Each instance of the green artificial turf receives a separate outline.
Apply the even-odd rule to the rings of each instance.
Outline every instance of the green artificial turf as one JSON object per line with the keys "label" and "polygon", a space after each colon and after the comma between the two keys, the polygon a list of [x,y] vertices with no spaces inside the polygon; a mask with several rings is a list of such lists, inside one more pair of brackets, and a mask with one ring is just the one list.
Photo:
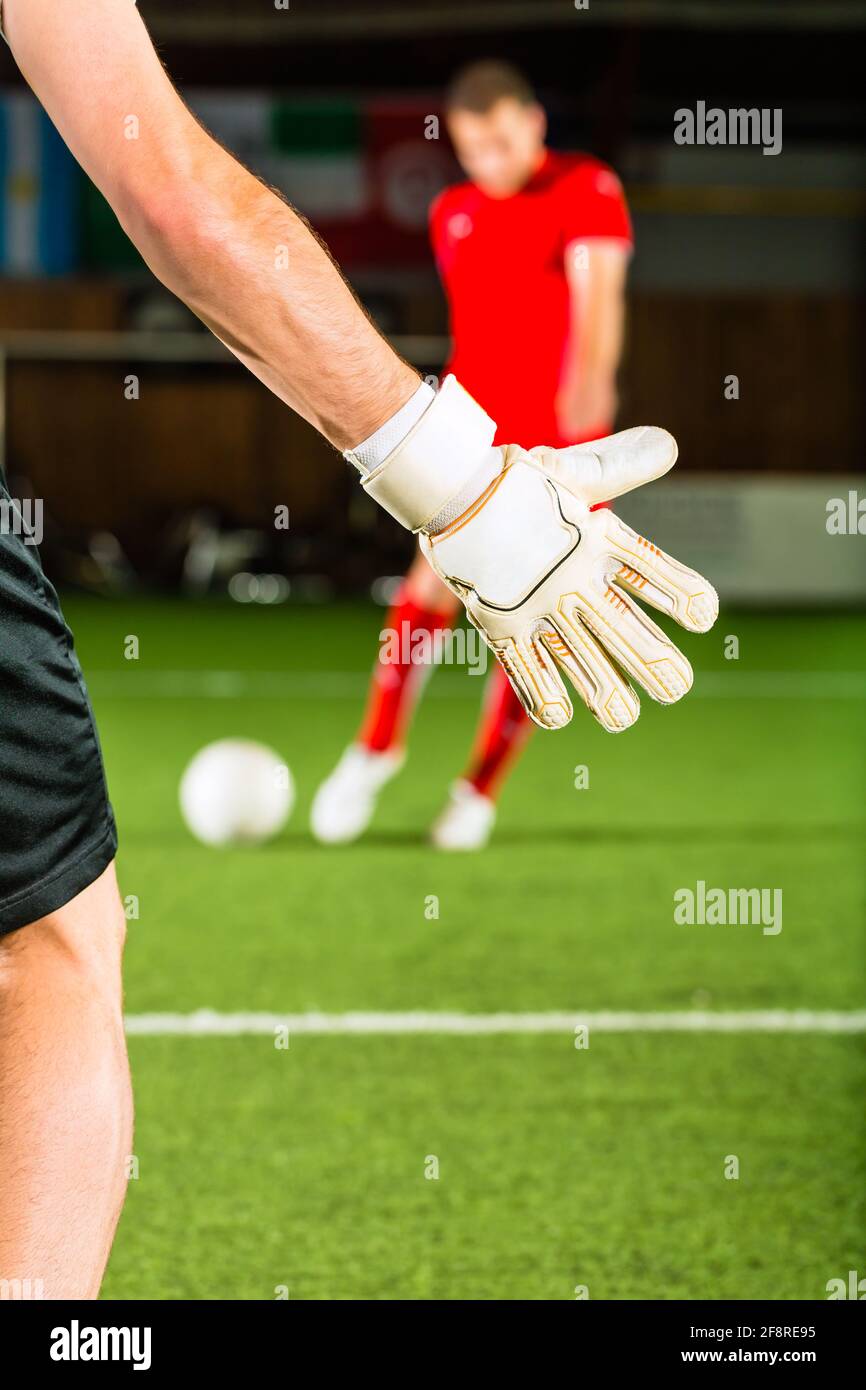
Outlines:
{"label": "green artificial turf", "polygon": [[[581,709],[567,732],[535,735],[504,791],[494,842],[481,855],[445,856],[427,847],[424,833],[465,761],[484,682],[452,668],[436,672],[413,729],[407,768],[386,792],[368,837],[345,850],[317,847],[305,827],[311,795],[355,730],[383,611],[365,605],[271,609],[147,600],[112,603],[78,599],[65,604],[94,697],[120,830],[121,890],[139,901],[127,952],[127,1012],[254,1011],[851,1010],[863,1007],[865,619],[861,616],[725,614],[710,637],[681,639],[696,667],[696,690],[678,707],[662,710],[646,698],[638,727],[616,738],[601,732]],[[114,1298],[274,1298],[285,1287],[291,1298],[571,1299],[582,1284],[593,1298],[825,1298],[826,1281],[863,1266],[863,1048],[860,1036],[593,1033],[585,1050],[563,1035],[295,1037],[284,1051],[269,1037],[134,1037],[130,1043],[139,1112],[134,1179],[103,1292]],[[180,771],[201,744],[231,734],[271,743],[293,769],[299,798],[286,832],[262,849],[208,851],[189,838],[176,804]],[[675,924],[674,892],[696,885],[782,889],[783,928]],[[739,660],[724,659],[726,635],[739,636]],[[724,1178],[726,1156],[739,1158],[739,1179]],[[125,659],[129,635],[139,637],[139,660]],[[575,789],[575,767],[588,768],[589,787]]]}

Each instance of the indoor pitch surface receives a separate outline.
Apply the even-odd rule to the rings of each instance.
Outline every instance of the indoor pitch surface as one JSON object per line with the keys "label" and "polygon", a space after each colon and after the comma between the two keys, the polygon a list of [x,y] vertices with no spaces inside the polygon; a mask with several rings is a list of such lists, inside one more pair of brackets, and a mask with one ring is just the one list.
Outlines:
{"label": "indoor pitch surface", "polygon": [[[863,1267],[863,853],[866,619],[724,614],[711,636],[683,641],[696,666],[696,689],[679,708],[661,709],[645,698],[638,728],[613,738],[579,710],[568,732],[535,735],[504,794],[494,843],[481,855],[445,856],[427,848],[423,835],[466,755],[483,682],[453,668],[436,672],[414,728],[407,768],[385,794],[371,833],[350,849],[322,849],[310,839],[305,818],[312,793],[355,730],[383,610],[370,607],[258,608],[70,600],[66,606],[97,709],[121,837],[121,891],[138,899],[139,919],[130,921],[126,1004],[138,1111],[135,1176],[102,1295],[107,1298],[572,1299],[585,1286],[591,1298],[825,1299],[827,1281]],[[231,734],[271,743],[294,771],[300,798],[285,834],[263,849],[212,851],[194,844],[180,821],[176,789],[184,763],[204,743]],[[674,922],[675,891],[709,887],[782,889],[782,930]],[[275,1046],[274,1016],[295,1015],[288,1048]],[[739,635],[740,659],[724,660],[725,635]],[[139,636],[140,660],[124,660],[124,638]],[[574,788],[578,767],[588,768],[589,787]]]}

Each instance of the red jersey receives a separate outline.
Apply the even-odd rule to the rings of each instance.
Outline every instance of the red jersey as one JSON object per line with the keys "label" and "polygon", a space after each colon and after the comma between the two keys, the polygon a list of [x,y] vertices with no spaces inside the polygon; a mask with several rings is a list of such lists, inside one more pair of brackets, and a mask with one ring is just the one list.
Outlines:
{"label": "red jersey", "polygon": [[622,187],[613,171],[589,155],[546,152],[542,165],[525,186],[511,197],[494,200],[469,181],[443,190],[430,209],[430,235],[436,261],[448,301],[453,348],[448,367],[498,424],[496,443],[561,446],[580,441],[561,437],[556,421],[555,400],[562,373],[570,327],[570,293],[566,273],[566,248],[594,238],[618,239],[632,246],[632,230]]}

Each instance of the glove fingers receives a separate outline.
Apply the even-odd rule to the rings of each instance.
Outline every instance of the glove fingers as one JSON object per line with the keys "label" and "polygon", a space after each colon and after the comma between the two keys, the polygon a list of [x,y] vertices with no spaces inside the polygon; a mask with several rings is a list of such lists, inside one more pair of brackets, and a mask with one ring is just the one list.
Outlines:
{"label": "glove fingers", "polygon": [[645,601],[658,610],[669,613],[683,628],[702,634],[711,628],[718,614],[718,596],[710,583],[695,571],[681,564],[633,531],[614,515],[609,513],[606,535],[612,555],[623,563],[614,577],[617,585]]}
{"label": "glove fingers", "polygon": [[490,644],[530,718],[543,729],[554,729],[564,727],[572,718],[573,708],[565,686],[556,668],[556,663],[536,632],[528,639],[503,639]]}
{"label": "glove fingers", "polygon": [[663,704],[674,703],[687,693],[693,682],[692,669],[687,659],[666,637],[654,622],[617,588],[609,584],[596,599],[575,595],[578,615],[597,636],[622,669],[640,683],[651,697]]}
{"label": "glove fingers", "polygon": [[555,617],[555,630],[543,632],[542,639],[563,668],[589,710],[608,732],[618,732],[631,726],[639,717],[640,705],[635,692],[611,662],[572,609],[571,613],[560,611]]}

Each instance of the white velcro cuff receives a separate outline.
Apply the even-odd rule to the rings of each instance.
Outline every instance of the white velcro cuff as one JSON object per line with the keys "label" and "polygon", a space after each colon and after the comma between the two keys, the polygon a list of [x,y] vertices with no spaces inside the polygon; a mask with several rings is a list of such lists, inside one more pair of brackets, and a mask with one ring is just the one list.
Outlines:
{"label": "white velcro cuff", "polygon": [[495,435],[496,425],[453,376],[449,375],[430,405],[405,438],[381,464],[361,480],[368,494],[403,525],[414,532],[421,530],[463,491],[484,462]]}

